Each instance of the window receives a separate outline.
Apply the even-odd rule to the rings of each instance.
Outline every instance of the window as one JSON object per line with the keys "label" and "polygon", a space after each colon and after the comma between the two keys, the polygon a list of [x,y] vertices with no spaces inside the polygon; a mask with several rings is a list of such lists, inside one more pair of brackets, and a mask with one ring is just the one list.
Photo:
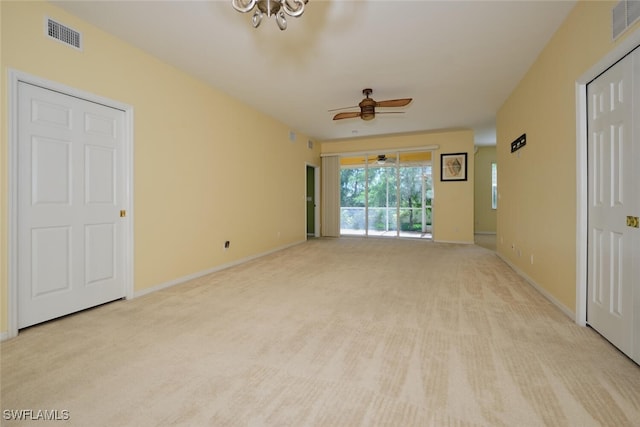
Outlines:
{"label": "window", "polygon": [[497,189],[497,163],[492,161],[491,166],[491,189],[492,205],[492,209],[497,209],[498,196]]}

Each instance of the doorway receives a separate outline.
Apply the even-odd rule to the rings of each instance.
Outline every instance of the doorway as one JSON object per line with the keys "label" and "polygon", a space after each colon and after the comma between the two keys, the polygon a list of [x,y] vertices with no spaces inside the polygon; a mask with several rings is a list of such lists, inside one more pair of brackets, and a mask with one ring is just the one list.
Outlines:
{"label": "doorway", "polygon": [[640,267],[632,262],[640,249],[640,230],[633,219],[640,216],[640,198],[634,184],[640,180],[638,169],[640,162],[640,112],[638,108],[640,71],[640,56],[639,52],[640,34],[636,34],[617,49],[614,56],[609,55],[578,80],[578,148],[577,153],[578,185],[577,246],[578,254],[576,323],[583,325],[589,325],[636,362],[640,363],[640,341],[637,337],[640,330]]}
{"label": "doorway", "polygon": [[634,355],[633,347],[634,335],[634,294],[640,292],[640,277],[633,261],[640,247],[640,230],[637,225],[640,214],[640,196],[636,187],[640,177],[637,171],[640,166],[640,137],[634,132],[633,124],[640,120],[640,112],[637,104],[640,100],[640,91],[634,89],[640,82],[640,49],[635,50],[617,63],[596,79],[587,85],[588,111],[588,201],[589,205],[588,226],[587,323],[595,329],[626,354],[640,361],[640,355]]}
{"label": "doorway", "polygon": [[320,168],[318,166],[307,164],[306,167],[306,232],[307,238],[312,237],[320,237],[320,231],[319,194],[320,189],[319,186],[320,182],[319,175]]}
{"label": "doorway", "polygon": [[340,158],[340,235],[387,237],[432,238],[432,207],[433,189],[431,159],[433,154],[429,152],[386,152],[382,154],[365,154],[361,156]]}
{"label": "doorway", "polygon": [[9,148],[9,336],[16,336],[19,329],[118,299],[132,297],[132,264],[131,260],[132,232],[132,159],[131,107],[10,69]]}

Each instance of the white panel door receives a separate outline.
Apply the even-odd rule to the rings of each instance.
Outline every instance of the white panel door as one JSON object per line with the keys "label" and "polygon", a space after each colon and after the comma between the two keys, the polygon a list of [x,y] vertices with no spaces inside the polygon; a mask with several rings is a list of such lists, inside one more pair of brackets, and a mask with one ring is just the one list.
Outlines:
{"label": "white panel door", "polygon": [[123,138],[124,111],[115,109],[26,83],[20,82],[18,86],[18,329],[124,297],[124,225],[120,213],[124,195]]}
{"label": "white panel door", "polygon": [[627,225],[627,216],[640,216],[640,188],[638,182],[640,164],[638,134],[634,128],[639,120],[640,99],[634,101],[634,95],[640,82],[638,71],[638,52],[627,56],[587,86],[588,106],[588,162],[589,166],[588,259],[588,287],[587,322],[619,349],[636,360],[640,359],[635,349],[638,332],[634,300],[640,297],[640,278],[638,273],[640,229]]}

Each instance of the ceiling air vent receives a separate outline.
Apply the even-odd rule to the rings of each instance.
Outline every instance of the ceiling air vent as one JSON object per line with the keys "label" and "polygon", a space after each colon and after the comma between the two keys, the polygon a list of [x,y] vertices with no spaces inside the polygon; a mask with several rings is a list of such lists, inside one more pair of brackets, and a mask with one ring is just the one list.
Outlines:
{"label": "ceiling air vent", "polygon": [[614,40],[619,36],[640,18],[640,0],[622,0],[616,4],[612,10],[612,36]]}
{"label": "ceiling air vent", "polygon": [[51,19],[47,17],[46,22],[46,27],[45,29],[47,36],[58,41],[75,48],[81,51],[81,44],[82,42],[81,37],[81,33],[73,29]]}

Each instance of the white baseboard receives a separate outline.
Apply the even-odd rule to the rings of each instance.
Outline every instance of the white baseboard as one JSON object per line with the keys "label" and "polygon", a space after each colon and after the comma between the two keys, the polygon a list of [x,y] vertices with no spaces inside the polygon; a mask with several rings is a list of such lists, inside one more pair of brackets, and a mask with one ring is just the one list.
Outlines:
{"label": "white baseboard", "polygon": [[[217,266],[213,268],[191,274],[183,277],[134,292],[133,299],[144,295],[171,287],[205,275],[219,271],[247,262],[285,249],[305,242],[307,240],[302,240],[293,243],[274,248],[274,249],[261,253],[237,260],[233,262]],[[4,341],[12,337],[7,330],[0,333],[0,342]]]}
{"label": "white baseboard", "polygon": [[547,291],[538,284],[530,277],[520,269],[513,264],[507,259],[500,254],[501,253],[496,252],[499,258],[503,261],[512,269],[526,281],[543,296],[549,301],[553,304],[568,317],[573,321],[575,321],[575,314],[567,307],[563,304]]}
{"label": "white baseboard", "polygon": [[204,270],[166,282],[143,289],[138,291],[134,291],[133,299],[180,284],[184,283],[191,280],[241,264],[285,249],[306,242],[306,240],[302,240],[296,242],[275,248],[271,250],[247,257],[228,263],[217,266],[210,269]]}
{"label": "white baseboard", "polygon": [[472,245],[476,243],[473,241],[458,241],[440,240],[433,240],[434,242],[439,243],[458,244]]}

